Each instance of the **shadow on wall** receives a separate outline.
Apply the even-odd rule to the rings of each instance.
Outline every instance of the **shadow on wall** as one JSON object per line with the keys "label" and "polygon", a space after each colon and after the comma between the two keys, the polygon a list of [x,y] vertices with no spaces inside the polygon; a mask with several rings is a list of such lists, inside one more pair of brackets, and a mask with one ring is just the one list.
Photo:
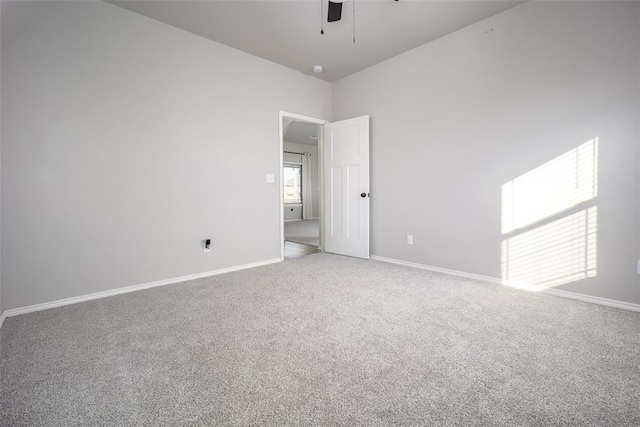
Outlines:
{"label": "shadow on wall", "polygon": [[596,202],[598,187],[598,137],[589,141],[514,179],[502,186],[502,279],[506,285],[535,291],[597,276],[597,237],[598,227]]}

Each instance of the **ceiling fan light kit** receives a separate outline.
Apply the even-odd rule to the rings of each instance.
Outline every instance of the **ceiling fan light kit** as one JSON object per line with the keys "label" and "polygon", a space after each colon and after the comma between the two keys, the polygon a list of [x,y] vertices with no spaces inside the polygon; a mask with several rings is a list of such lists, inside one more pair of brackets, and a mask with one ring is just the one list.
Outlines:
{"label": "ceiling fan light kit", "polygon": [[[330,0],[328,1],[327,18],[327,23],[340,21],[342,17],[342,10],[343,2],[335,2]],[[320,33],[324,36],[324,0],[320,0],[321,10],[321,29]],[[355,0],[351,0],[353,4],[353,12],[354,26],[355,24]]]}
{"label": "ceiling fan light kit", "polygon": [[334,2],[329,0],[328,5],[328,13],[327,22],[335,22],[341,20],[342,14],[342,2]]}

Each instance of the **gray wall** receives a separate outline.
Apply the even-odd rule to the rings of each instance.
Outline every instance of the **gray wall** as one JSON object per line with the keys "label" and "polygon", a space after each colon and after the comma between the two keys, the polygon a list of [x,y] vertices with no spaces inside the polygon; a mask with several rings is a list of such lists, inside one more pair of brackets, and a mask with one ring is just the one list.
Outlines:
{"label": "gray wall", "polygon": [[[313,206],[313,218],[319,218],[319,197],[318,150],[318,146],[316,145],[303,144],[284,141],[284,150],[287,151],[299,153],[307,152],[311,154],[311,166],[312,188],[315,189],[312,200]],[[285,161],[287,158],[296,159],[296,161],[301,162],[300,157],[301,156],[289,155],[285,153]]]}
{"label": "gray wall", "polygon": [[284,221],[297,221],[302,220],[302,204],[284,204]]}
{"label": "gray wall", "polygon": [[[637,166],[638,172],[637,177],[638,181],[637,186],[637,197],[638,202],[637,217],[637,225],[638,223],[637,232],[637,264],[638,262],[637,269],[640,270],[640,147],[638,150]],[[640,72],[637,76],[638,80],[639,93],[637,101],[638,105],[637,109],[638,113],[636,122],[640,124]],[[637,30],[637,43],[636,41],[637,54],[640,64],[640,30]],[[637,28],[640,28],[640,13],[638,13]],[[640,137],[640,128],[638,131],[639,139]],[[638,280],[640,281],[640,277]]]}
{"label": "gray wall", "polygon": [[[640,282],[635,274],[635,261],[640,255],[640,128],[640,4],[564,3],[538,2],[525,4],[399,56],[333,84],[329,84],[101,2],[37,3],[2,2],[1,22],[1,212],[2,252],[0,306],[6,309],[280,257],[279,184],[265,184],[265,173],[278,175],[278,109],[325,119],[342,119],[365,114],[372,115],[371,239],[373,254],[495,277],[500,277],[500,187],[504,183],[596,136],[600,137],[599,270],[595,278],[560,287],[575,292],[640,303]],[[200,238],[213,236],[212,253],[201,252]],[[414,235],[414,246],[405,245],[407,233]],[[238,209],[229,212],[229,200]]]}
{"label": "gray wall", "polygon": [[[333,90],[334,120],[371,114],[371,249],[376,255],[493,277],[501,277],[501,185],[598,135],[600,144],[598,211],[599,215],[598,276],[558,287],[564,290],[640,304],[640,282],[635,272],[636,258],[640,255],[638,195],[639,148],[640,3],[567,2],[529,2],[334,83]],[[406,245],[406,234],[414,235],[414,246]]]}
{"label": "gray wall", "polygon": [[[3,312],[2,297],[2,278],[1,257],[1,243],[0,246],[0,316]],[[0,130],[0,193],[1,195],[2,181],[1,183],[2,169],[2,158],[1,149],[2,145],[1,132]],[[2,239],[1,236],[1,226],[2,222],[1,211],[1,196],[0,198],[0,243]],[[2,32],[1,27],[1,23],[2,19],[1,16],[1,12],[2,8],[0,6],[0,47],[1,45],[1,34]],[[2,125],[1,102],[0,103],[0,129],[2,129]],[[0,82],[2,81],[1,71],[2,67],[1,64],[2,60],[0,54]],[[2,98],[1,92],[2,92],[0,83],[0,99]]]}
{"label": "gray wall", "polygon": [[[280,258],[279,182],[266,184],[266,174],[279,175],[279,110],[328,119],[331,115],[331,84],[102,2],[2,2],[2,9],[2,273],[2,305],[7,309],[271,259]],[[205,237],[213,237],[212,252],[204,254],[199,241]]]}

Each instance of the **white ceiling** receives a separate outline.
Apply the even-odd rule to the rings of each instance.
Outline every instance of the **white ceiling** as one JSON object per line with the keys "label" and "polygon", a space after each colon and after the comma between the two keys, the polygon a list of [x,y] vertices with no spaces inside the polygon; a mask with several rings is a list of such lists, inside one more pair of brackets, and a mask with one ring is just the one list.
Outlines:
{"label": "white ceiling", "polygon": [[[185,0],[134,0],[109,2],[154,19],[302,72],[332,82],[517,5],[523,1],[502,0],[496,1],[473,0],[469,1],[449,0],[444,1],[394,0],[356,0],[356,44],[353,43],[352,8],[354,4],[351,0],[343,2],[342,21],[326,23],[328,0],[324,0],[324,35],[320,34],[320,0],[199,1]],[[310,70],[316,64],[324,66],[324,73],[315,74]]]}

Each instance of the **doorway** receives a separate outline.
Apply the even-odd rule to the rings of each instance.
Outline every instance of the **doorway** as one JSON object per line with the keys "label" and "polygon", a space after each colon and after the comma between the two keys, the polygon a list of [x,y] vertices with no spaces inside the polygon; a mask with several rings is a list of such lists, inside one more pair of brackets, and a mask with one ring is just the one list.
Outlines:
{"label": "doorway", "polygon": [[322,139],[323,125],[328,122],[323,120],[280,111],[281,193],[281,238],[282,244],[281,259],[292,259],[318,252],[322,250],[322,240],[321,236],[322,224]]}
{"label": "doorway", "polygon": [[[369,116],[362,116],[330,123],[327,121],[280,111],[279,115],[280,145],[280,187],[281,259],[285,260],[285,245],[306,245],[308,251],[320,251],[366,259],[369,259]],[[293,242],[290,233],[285,240],[285,205],[290,220],[303,221],[318,220],[318,245]],[[315,134],[305,133],[303,143],[295,148],[285,150],[285,141],[290,138],[287,134],[289,130],[298,127],[313,129]],[[303,165],[314,156],[309,156],[308,147],[317,145],[317,173],[310,176],[318,179],[310,186],[313,178],[305,177],[305,170],[309,173],[310,167]],[[285,155],[297,156],[297,162],[293,159],[287,159],[288,185],[287,189],[290,205],[284,204],[285,188],[284,180],[285,170]],[[313,204],[312,194],[317,194],[317,210],[309,209],[309,204],[305,213],[304,199]],[[303,211],[301,219],[293,204],[299,200]],[[302,198],[296,198],[296,189],[298,185],[302,188]],[[314,190],[307,190],[305,195],[305,183]],[[300,179],[296,178],[296,173],[300,173]],[[301,165],[299,169],[295,166],[298,162]]]}

